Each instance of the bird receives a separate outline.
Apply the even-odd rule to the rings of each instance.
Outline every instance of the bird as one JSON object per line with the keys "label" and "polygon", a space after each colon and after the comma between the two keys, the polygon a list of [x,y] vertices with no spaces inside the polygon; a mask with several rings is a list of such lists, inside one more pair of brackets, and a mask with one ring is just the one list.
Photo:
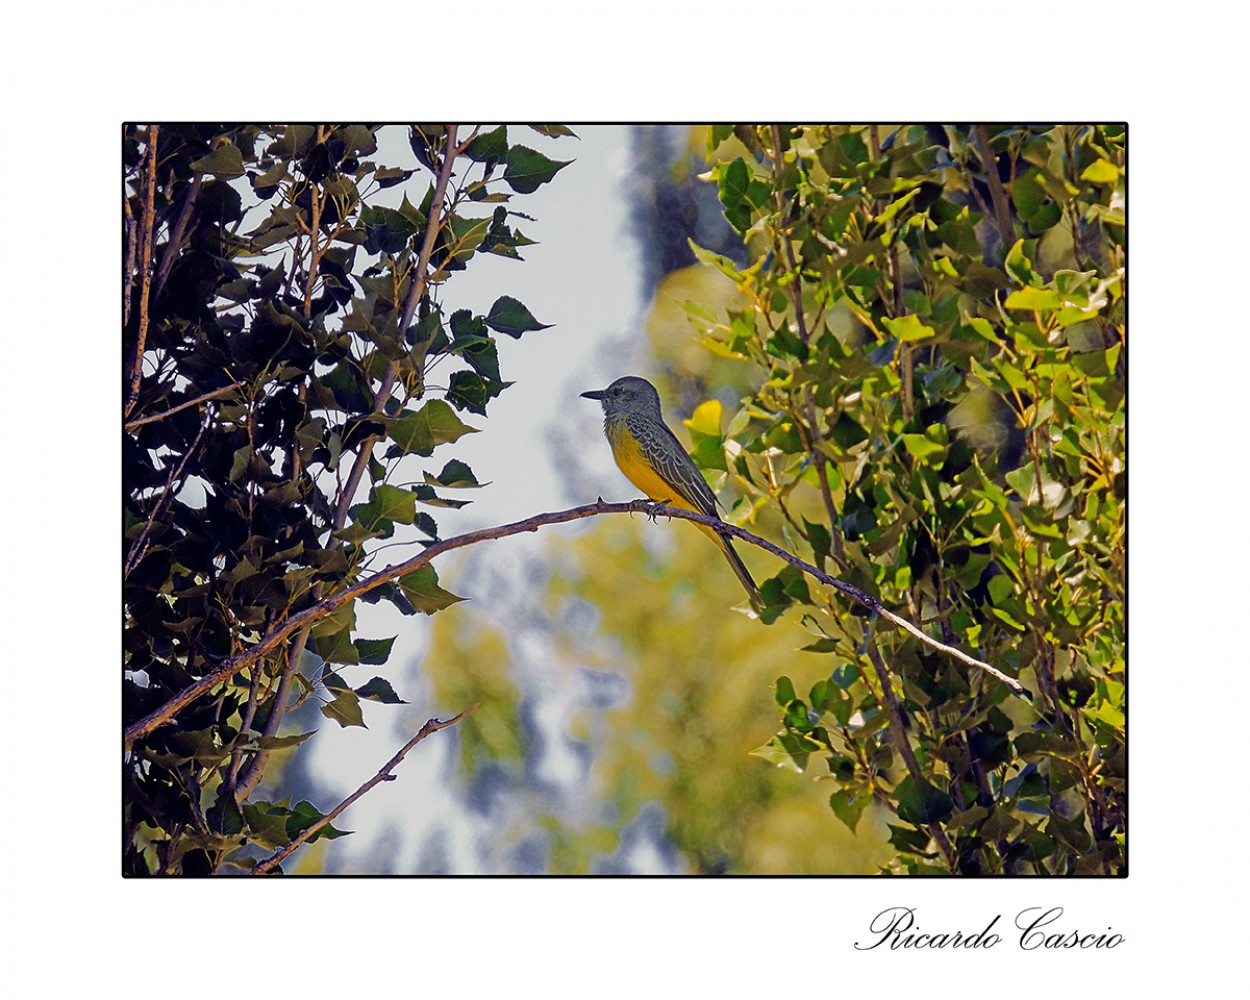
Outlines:
{"label": "bird", "polygon": [[[622,376],[603,389],[584,392],[580,396],[600,402],[604,413],[604,433],[611,447],[615,462],[628,480],[654,502],[718,518],[718,501],[694,462],[664,421],[658,391],[648,380],[635,376]],[[753,607],[758,610],[763,606],[759,590],[728,538],[709,526],[695,523],[723,552],[735,574],[747,592]]]}

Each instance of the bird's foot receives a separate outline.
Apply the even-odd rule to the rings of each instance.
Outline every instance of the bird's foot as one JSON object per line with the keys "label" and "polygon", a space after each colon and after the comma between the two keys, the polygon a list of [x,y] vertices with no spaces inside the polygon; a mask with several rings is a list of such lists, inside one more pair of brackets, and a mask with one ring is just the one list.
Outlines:
{"label": "bird's foot", "polygon": [[658,516],[665,515],[669,515],[668,506],[670,501],[665,500],[652,503],[647,511],[648,519],[654,522]]}

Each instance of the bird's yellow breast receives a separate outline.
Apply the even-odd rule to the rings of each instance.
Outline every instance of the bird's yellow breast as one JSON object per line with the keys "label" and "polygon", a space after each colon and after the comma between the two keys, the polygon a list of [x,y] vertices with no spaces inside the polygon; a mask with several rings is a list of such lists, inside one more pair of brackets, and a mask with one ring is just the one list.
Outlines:
{"label": "bird's yellow breast", "polygon": [[697,508],[692,504],[658,474],[644,457],[641,447],[623,419],[605,423],[605,434],[609,442],[617,465],[630,482],[652,500],[666,502],[671,506],[697,512]]}

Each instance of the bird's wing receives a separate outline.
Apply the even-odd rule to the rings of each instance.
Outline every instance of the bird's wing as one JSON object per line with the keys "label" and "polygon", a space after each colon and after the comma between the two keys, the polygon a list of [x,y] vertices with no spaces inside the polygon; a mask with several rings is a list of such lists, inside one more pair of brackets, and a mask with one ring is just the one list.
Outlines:
{"label": "bird's wing", "polygon": [[647,420],[637,422],[630,428],[647,462],[684,499],[706,515],[717,516],[718,501],[697,467],[670,429],[662,422]]}

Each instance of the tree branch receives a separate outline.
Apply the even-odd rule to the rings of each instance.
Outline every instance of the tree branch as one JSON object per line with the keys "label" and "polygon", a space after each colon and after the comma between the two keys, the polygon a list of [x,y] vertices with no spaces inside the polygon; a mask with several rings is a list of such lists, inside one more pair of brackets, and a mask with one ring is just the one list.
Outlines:
{"label": "tree branch", "polygon": [[[450,178],[454,161],[461,148],[456,146],[457,125],[448,125],[446,133],[446,150],[437,178],[431,201],[431,216],[426,229],[407,298],[400,319],[398,328],[401,338],[410,324],[428,283],[428,265],[438,236],[446,216],[443,210],[443,200]],[[378,437],[374,436],[363,441],[338,502],[335,513],[335,528],[341,528]],[[393,362],[389,361],[374,400],[373,414],[380,413],[396,382],[396,370]]]}
{"label": "tree branch", "polygon": [[[185,196],[181,211],[167,242],[157,273],[153,297],[159,300],[172,267],[186,233],[203,181],[203,172],[197,171]],[[215,139],[211,149],[217,149],[219,141]]]}
{"label": "tree branch", "polygon": [[151,261],[155,214],[154,199],[156,185],[157,149],[159,134],[159,125],[151,124],[148,132],[147,171],[142,220],[139,234],[140,240],[138,265],[141,269],[139,309],[139,320],[133,364],[129,380],[129,390],[124,415],[129,415],[137,402],[142,376],[142,366],[149,323],[149,303],[151,283]]}
{"label": "tree branch", "polygon": [[879,601],[855,587],[825,573],[788,552],[742,528],[696,512],[670,508],[644,499],[612,504],[599,498],[596,502],[560,511],[538,514],[524,520],[480,529],[436,542],[406,561],[387,567],[281,622],[264,635],[255,645],[223,661],[216,669],[182,690],[167,703],[125,729],[124,739],[127,747],[173,719],[176,713],[238,672],[249,667],[301,629],[308,627],[377,587],[415,571],[443,553],[474,544],[602,514],[639,513],[687,519],[763,548],[898,626],[926,644],[999,679],[1016,694],[1028,697],[1020,682],[956,648],[933,639],[916,626],[885,608]]}
{"label": "tree branch", "polygon": [[247,384],[245,380],[239,380],[221,388],[203,394],[164,411],[128,422],[124,424],[124,429],[128,431],[145,424],[159,420],[189,407],[225,394]]}
{"label": "tree branch", "polygon": [[1004,251],[1011,246],[1013,234],[1010,210],[1003,186],[998,174],[997,164],[986,124],[977,124],[972,127],[979,155],[990,192],[994,211],[995,224],[1003,241]]}
{"label": "tree branch", "polygon": [[451,719],[444,721],[429,719],[415,736],[406,744],[370,779],[327,814],[303,831],[288,845],[252,868],[250,875],[261,875],[269,872],[317,832],[336,818],[356,801],[378,784],[395,779],[391,772],[417,744],[433,733],[457,723],[477,708],[475,704]]}
{"label": "tree branch", "polygon": [[[873,637],[869,635],[866,645],[868,656],[878,677],[887,707],[888,725],[893,742],[903,759],[909,774],[919,791],[929,784],[919,766],[907,736],[898,699],[892,688],[889,672],[880,654]],[[955,857],[948,838],[939,823],[926,823],[926,828],[936,842],[949,870],[954,871]]]}

